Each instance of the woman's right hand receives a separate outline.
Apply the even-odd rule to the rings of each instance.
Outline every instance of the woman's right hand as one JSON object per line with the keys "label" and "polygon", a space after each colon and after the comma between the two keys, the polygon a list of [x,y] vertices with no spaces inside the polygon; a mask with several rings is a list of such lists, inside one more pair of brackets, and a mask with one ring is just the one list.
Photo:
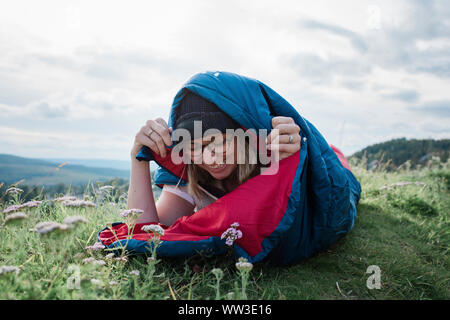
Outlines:
{"label": "woman's right hand", "polygon": [[166,157],[166,150],[165,145],[170,146],[173,144],[170,136],[173,131],[171,127],[169,128],[167,123],[163,118],[158,118],[154,120],[148,120],[145,125],[141,127],[140,131],[136,134],[131,152],[132,159],[134,159],[144,145],[148,147],[155,153],[162,157]]}

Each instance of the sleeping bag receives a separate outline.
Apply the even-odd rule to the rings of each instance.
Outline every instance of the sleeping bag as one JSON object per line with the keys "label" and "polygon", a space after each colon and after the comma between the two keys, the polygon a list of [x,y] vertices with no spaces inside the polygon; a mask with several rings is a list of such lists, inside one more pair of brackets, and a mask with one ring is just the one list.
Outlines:
{"label": "sleeping bag", "polygon": [[[176,110],[188,89],[212,102],[240,124],[243,129],[266,129],[268,134],[272,128],[271,121],[274,116],[292,117],[296,124],[300,126],[301,150],[278,162],[276,174],[260,174],[248,180],[229,193],[194,214],[180,218],[172,226],[163,226],[165,232],[156,251],[159,256],[171,257],[188,256],[201,252],[214,255],[223,254],[231,247],[237,257],[243,257],[254,263],[267,259],[278,264],[294,264],[327,248],[351,230],[356,218],[356,207],[360,198],[361,186],[352,173],[345,157],[336,147],[329,145],[319,131],[282,97],[269,87],[258,80],[229,72],[207,72],[192,75],[177,93],[173,101],[167,125],[173,127]],[[150,253],[151,249],[150,235],[140,229],[147,224],[137,224],[129,237],[127,224],[119,222],[99,232],[98,239],[109,248],[122,248],[135,253]],[[161,188],[165,184],[187,184],[187,176],[184,163],[174,164],[168,151],[165,159],[154,153],[145,145],[136,157],[139,161],[155,161],[159,166],[154,177],[156,185]],[[243,236],[228,247],[221,235],[236,221]]]}

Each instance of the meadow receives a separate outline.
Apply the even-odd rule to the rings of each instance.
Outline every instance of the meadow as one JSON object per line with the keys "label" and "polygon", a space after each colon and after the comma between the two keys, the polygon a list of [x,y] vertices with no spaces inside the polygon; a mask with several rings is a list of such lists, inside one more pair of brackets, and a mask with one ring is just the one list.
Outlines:
{"label": "meadow", "polygon": [[[109,196],[110,188],[99,188],[92,184],[85,190],[83,207],[70,206],[61,201],[41,199],[24,206],[20,191],[7,203],[1,203],[0,252],[0,299],[183,299],[187,300],[210,299],[356,299],[450,299],[450,269],[448,252],[450,241],[449,213],[450,209],[450,162],[443,163],[435,157],[424,167],[412,170],[406,165],[393,172],[386,171],[381,165],[368,171],[365,161],[351,162],[353,172],[362,185],[362,193],[358,208],[358,216],[352,231],[327,250],[293,266],[276,266],[264,261],[254,265],[251,270],[236,267],[237,259],[230,253],[216,257],[197,256],[172,259],[140,255],[132,256],[114,256],[93,246],[97,241],[97,233],[109,223],[123,220],[119,213],[126,209],[126,194],[117,202],[112,202]],[[53,231],[40,233],[47,225],[35,226],[44,221],[54,221]],[[374,270],[378,270],[379,287],[374,280]],[[70,189],[55,197],[70,196]],[[10,217],[15,211],[24,212],[22,216]],[[13,205],[19,206],[21,210],[9,209]],[[71,216],[78,216],[71,221],[66,218]]]}

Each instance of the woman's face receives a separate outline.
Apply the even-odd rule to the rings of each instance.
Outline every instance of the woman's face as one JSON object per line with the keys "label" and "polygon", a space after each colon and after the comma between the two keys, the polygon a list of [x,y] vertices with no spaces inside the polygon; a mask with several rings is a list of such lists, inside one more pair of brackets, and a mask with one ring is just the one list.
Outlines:
{"label": "woman's face", "polygon": [[226,138],[226,134],[222,134],[222,138],[216,135],[211,135],[195,140],[191,140],[191,153],[190,155],[192,163],[209,172],[214,179],[221,180],[226,178],[237,168],[237,146],[235,137],[231,136],[227,142]]}

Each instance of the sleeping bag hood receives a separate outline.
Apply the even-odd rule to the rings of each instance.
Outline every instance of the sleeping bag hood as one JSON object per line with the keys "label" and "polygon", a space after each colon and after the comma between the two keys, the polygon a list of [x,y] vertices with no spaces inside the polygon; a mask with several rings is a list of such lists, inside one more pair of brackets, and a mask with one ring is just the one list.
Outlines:
{"label": "sleeping bag hood", "polygon": [[[361,186],[352,173],[345,157],[336,147],[329,145],[319,131],[282,97],[269,87],[258,80],[229,72],[210,71],[192,75],[177,93],[172,104],[168,124],[173,127],[176,110],[188,89],[215,104],[245,129],[267,129],[267,135],[272,128],[271,121],[274,116],[291,117],[300,128],[301,148],[298,152],[278,162],[276,174],[260,174],[248,180],[229,193],[194,214],[180,218],[171,226],[164,226],[165,232],[157,249],[157,255],[166,257],[188,256],[201,252],[215,255],[224,253],[231,248],[238,257],[245,257],[253,264],[267,258],[278,264],[289,264],[296,263],[327,248],[351,230],[356,218],[356,208],[361,192]],[[152,248],[149,234],[140,229],[146,224],[137,224],[130,236],[126,223],[115,223],[112,227],[101,230],[97,238],[109,248],[125,247],[129,251],[140,253],[150,253]],[[145,145],[136,157],[139,161],[155,161],[159,166],[154,176],[154,183],[161,188],[165,184],[174,185],[179,184],[184,185],[188,182],[184,163],[176,164],[172,162],[169,149],[165,159],[154,153]],[[243,236],[228,247],[221,235],[236,221]],[[166,148],[171,149],[175,144]]]}

